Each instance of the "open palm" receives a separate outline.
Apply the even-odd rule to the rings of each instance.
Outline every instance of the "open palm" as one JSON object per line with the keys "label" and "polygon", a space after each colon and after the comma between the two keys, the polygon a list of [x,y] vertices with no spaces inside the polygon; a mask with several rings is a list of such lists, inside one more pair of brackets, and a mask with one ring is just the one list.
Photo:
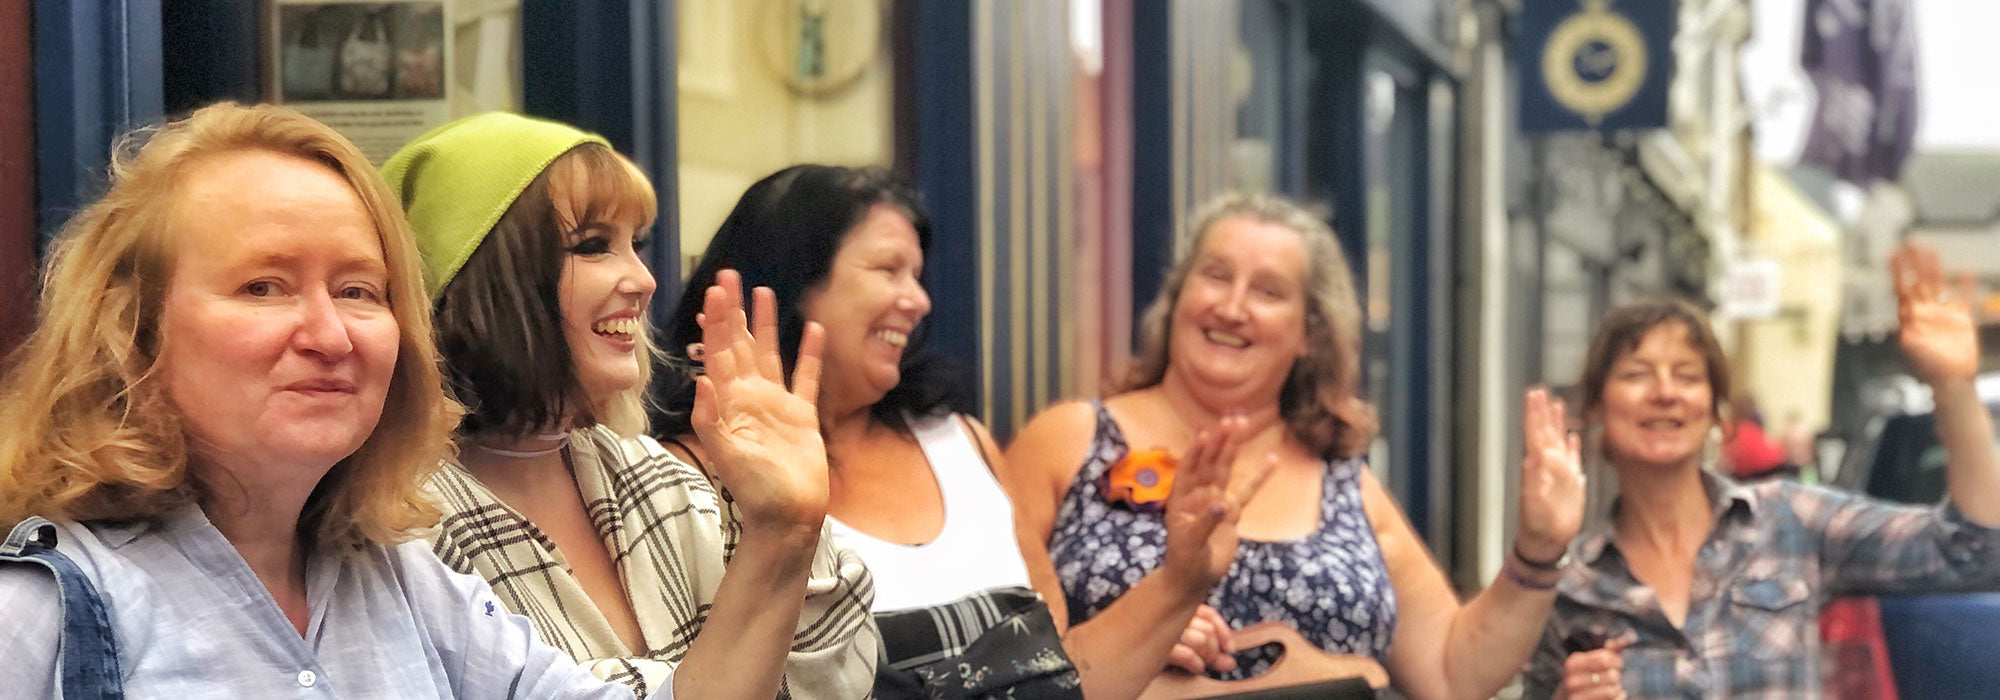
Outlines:
{"label": "open palm", "polygon": [[1900,345],[1913,370],[1926,382],[1934,384],[1942,380],[1973,377],[1977,374],[1979,357],[1977,333],[1970,306],[1973,293],[1971,277],[1961,277],[1959,289],[1948,298],[1944,273],[1935,250],[1907,243],[1892,258],[1891,267],[1898,299]]}
{"label": "open palm", "polygon": [[1550,397],[1543,388],[1529,390],[1524,399],[1524,434],[1526,449],[1521,480],[1519,537],[1536,556],[1557,557],[1581,528],[1585,491],[1581,470],[1580,439],[1567,430],[1565,408],[1562,401]]}
{"label": "open palm", "polygon": [[696,397],[691,423],[707,452],[714,457],[716,474],[729,489],[749,525],[816,530],[825,517],[829,496],[828,460],[815,409],[820,373],[824,331],[815,323],[806,324],[790,388],[786,387],[778,345],[774,294],[766,287],[754,291],[756,331],[752,333],[743,308],[740,275],[724,269],[707,292],[700,317],[705,373],[696,380]]}
{"label": "open palm", "polygon": [[1164,517],[1167,541],[1164,568],[1206,590],[1226,575],[1235,555],[1239,539],[1236,526],[1244,504],[1255,494],[1274,468],[1273,458],[1258,460],[1253,471],[1231,488],[1232,466],[1247,423],[1241,416],[1226,416],[1216,428],[1201,431],[1176,466],[1173,488]]}

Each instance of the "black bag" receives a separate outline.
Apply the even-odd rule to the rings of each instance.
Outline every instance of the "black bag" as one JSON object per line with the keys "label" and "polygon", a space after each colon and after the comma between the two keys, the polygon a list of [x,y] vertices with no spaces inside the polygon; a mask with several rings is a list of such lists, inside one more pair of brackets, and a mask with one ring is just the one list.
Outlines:
{"label": "black bag", "polygon": [[875,696],[882,699],[972,700],[989,698],[1082,699],[1081,680],[1064,650],[1048,607],[1032,589],[1013,587],[984,591],[944,605],[875,615],[883,639],[881,663],[876,677]]}

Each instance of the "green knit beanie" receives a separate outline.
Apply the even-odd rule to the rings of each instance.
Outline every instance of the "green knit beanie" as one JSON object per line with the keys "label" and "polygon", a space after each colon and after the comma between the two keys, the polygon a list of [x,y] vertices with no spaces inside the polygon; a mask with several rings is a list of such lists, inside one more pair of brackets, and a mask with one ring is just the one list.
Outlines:
{"label": "green knit beanie", "polygon": [[421,252],[425,285],[434,304],[444,288],[526,187],[559,156],[584,143],[610,144],[602,137],[562,124],[506,113],[494,112],[467,117],[433,129],[399,150],[381,166],[383,175],[400,200]]}

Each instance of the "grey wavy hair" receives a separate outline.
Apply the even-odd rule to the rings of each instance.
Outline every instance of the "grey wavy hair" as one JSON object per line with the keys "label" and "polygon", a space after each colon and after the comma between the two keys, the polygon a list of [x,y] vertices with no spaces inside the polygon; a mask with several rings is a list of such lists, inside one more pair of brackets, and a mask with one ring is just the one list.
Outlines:
{"label": "grey wavy hair", "polygon": [[1294,435],[1316,454],[1350,456],[1364,453],[1377,430],[1373,410],[1357,398],[1359,378],[1360,306],[1351,272],[1334,231],[1323,220],[1285,198],[1272,195],[1232,192],[1216,197],[1194,211],[1184,235],[1192,237],[1186,253],[1178,259],[1142,318],[1140,347],[1121,390],[1127,391],[1157,386],[1163,379],[1170,361],[1171,319],[1186,278],[1206,238],[1223,219],[1242,218],[1278,226],[1300,234],[1307,253],[1304,270],[1306,355],[1293,363],[1279,396],[1281,414]]}

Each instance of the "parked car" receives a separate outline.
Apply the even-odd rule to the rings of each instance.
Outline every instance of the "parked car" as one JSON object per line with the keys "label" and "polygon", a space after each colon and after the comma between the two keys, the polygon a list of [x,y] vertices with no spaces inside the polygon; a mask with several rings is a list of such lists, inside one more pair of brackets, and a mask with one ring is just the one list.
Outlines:
{"label": "parked car", "polygon": [[[1827,697],[1882,699],[2000,698],[2000,592],[1943,593],[1844,597],[1830,602],[1821,617]],[[1931,506],[1945,498],[1945,455],[1936,435],[1928,390],[1912,394],[1906,381],[1868,424],[1860,441],[1848,448],[1831,485],[1893,502]],[[2000,421],[2000,374],[1982,376],[1978,383],[1980,398]]]}

